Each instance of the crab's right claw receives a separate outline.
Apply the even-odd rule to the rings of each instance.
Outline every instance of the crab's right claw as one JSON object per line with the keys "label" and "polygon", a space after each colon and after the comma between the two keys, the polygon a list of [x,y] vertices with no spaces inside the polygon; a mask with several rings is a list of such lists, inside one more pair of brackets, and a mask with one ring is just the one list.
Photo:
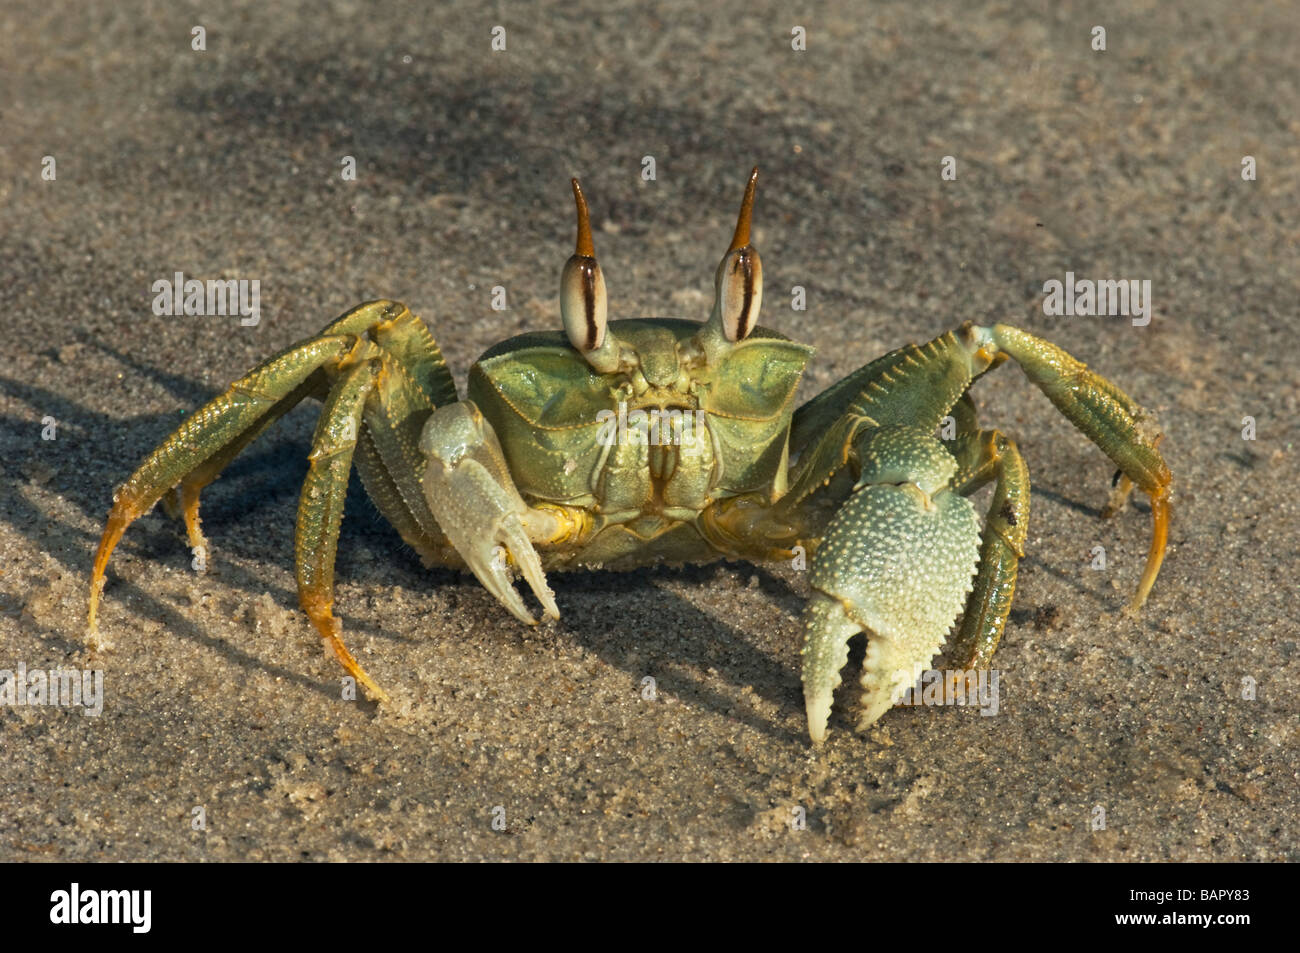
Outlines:
{"label": "crab's right claw", "polygon": [[817,745],[825,740],[834,691],[848,656],[848,641],[859,631],[867,631],[869,641],[862,674],[863,697],[859,728],[870,726],[896,702],[937,654],[971,590],[980,542],[979,524],[972,503],[947,487],[955,466],[952,456],[930,435],[910,427],[888,427],[877,430],[861,443],[862,479],[829,524],[809,568],[812,593],[804,613],[803,684],[810,736]]}
{"label": "crab's right claw", "polygon": [[432,413],[421,434],[420,449],[428,459],[423,488],[428,505],[441,529],[481,583],[522,622],[537,624],[512,582],[507,563],[512,561],[520,570],[549,617],[559,618],[559,611],[546,580],[537,552],[524,526],[531,512],[512,481],[497,437],[474,403],[466,401],[441,406]]}

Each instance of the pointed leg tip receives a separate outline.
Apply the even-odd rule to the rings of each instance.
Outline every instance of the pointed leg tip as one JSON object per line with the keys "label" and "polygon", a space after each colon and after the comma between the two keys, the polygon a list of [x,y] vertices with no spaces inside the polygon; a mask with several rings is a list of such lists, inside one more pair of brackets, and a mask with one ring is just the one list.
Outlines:
{"label": "pointed leg tip", "polygon": [[385,705],[391,704],[392,700],[388,693],[363,670],[358,667],[355,673],[348,669],[348,674],[352,675],[360,686],[368,699],[376,704]]}
{"label": "pointed leg tip", "polygon": [[97,628],[87,632],[86,637],[87,648],[92,655],[103,652],[111,651],[114,647],[113,643],[99,632]]}
{"label": "pointed leg tip", "polygon": [[343,644],[340,638],[337,642],[332,638],[327,644],[347,673],[355,679],[370,700],[385,704],[392,701],[387,693],[359,664]]}

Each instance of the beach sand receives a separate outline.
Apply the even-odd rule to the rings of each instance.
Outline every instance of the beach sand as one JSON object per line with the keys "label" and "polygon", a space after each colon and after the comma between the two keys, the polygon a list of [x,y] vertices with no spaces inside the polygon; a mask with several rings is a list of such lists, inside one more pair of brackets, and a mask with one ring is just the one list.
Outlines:
{"label": "beach sand", "polygon": [[[775,3],[661,4],[658,13],[563,1],[489,13],[479,4],[78,4],[16,0],[1,12],[0,277],[0,669],[101,668],[105,702],[98,718],[52,707],[0,707],[0,860],[1300,860],[1296,752],[1300,742],[1296,348],[1299,17],[1285,3],[1197,3],[1089,12],[1083,4],[834,4],[796,20]],[[89,564],[115,488],[185,415],[259,361],[369,298],[398,298],[429,322],[459,383],[486,346],[525,330],[559,327],[558,276],[574,240],[569,177],[582,177],[615,316],[705,316],[748,171],[762,167],[754,223],[767,281],[762,324],[819,347],[800,393],[809,397],[883,352],[971,321],[1013,323],[1054,340],[1157,414],[1177,493],[1168,560],[1141,616],[1120,614],[1140,575],[1152,526],[1144,500],[1102,522],[1113,466],[1010,364],[977,385],[981,420],[1016,437],[1034,479],[1028,551],[1001,651],[998,714],[962,707],[898,707],[861,735],[854,728],[863,640],[857,639],[824,748],[809,745],[799,677],[803,572],[734,562],[681,570],[553,575],[562,620],[535,629],[518,623],[470,576],[424,569],[353,482],[337,563],[337,607],[350,648],[397,701],[389,708],[340,699],[340,671],[296,605],[293,526],[317,405],[301,406],[237,460],[203,497],[209,571],[194,573],[181,524],[156,511],[132,526],[110,566],[101,622],[115,649],[91,657],[83,643]],[[1075,277],[1151,281],[1152,319],[1044,315],[1043,284]],[[185,276],[258,280],[261,319],[154,314],[154,281]]]}

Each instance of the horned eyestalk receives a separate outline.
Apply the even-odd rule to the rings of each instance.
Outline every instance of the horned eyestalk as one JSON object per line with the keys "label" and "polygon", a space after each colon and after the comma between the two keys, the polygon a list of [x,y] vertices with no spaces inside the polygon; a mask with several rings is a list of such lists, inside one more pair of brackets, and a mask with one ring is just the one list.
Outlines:
{"label": "horned eyestalk", "polygon": [[569,341],[584,357],[593,368],[602,373],[609,373],[619,367],[619,347],[607,332],[607,293],[603,273],[595,257],[587,204],[578,181],[575,177],[571,180],[577,212],[577,230],[576,249],[563,269],[561,283],[561,309],[563,324]]}
{"label": "horned eyestalk", "polygon": [[762,269],[760,257],[750,238],[752,211],[758,170],[755,166],[749,179],[731,244],[719,266],[715,278],[715,305],[711,322],[719,321],[727,340],[734,343],[745,339],[756,325],[761,304],[762,290]]}

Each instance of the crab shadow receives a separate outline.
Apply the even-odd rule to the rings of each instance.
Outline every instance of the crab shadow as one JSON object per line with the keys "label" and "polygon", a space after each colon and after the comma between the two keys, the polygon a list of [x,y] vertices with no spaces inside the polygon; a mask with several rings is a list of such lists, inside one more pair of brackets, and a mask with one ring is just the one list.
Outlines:
{"label": "crab shadow", "polygon": [[[594,193],[618,197],[607,208],[609,220],[632,234],[645,232],[662,213],[651,189],[604,188],[640,165],[644,153],[672,155],[676,143],[690,142],[692,153],[711,157],[707,168],[673,182],[684,194],[684,209],[715,200],[721,188],[732,188],[756,160],[809,195],[836,179],[831,153],[848,149],[799,110],[786,111],[774,128],[772,113],[735,94],[706,108],[663,103],[637,96],[610,96],[571,73],[531,64],[527,82],[491,68],[430,77],[428,64],[405,65],[376,59],[362,67],[330,58],[296,56],[291,51],[270,61],[255,61],[173,93],[173,104],[182,112],[202,118],[203,127],[230,141],[257,141],[259,149],[215,151],[201,156],[203,176],[228,177],[242,186],[275,183],[276,202],[299,206],[322,190],[320,178],[283,175],[283,156],[301,153],[304,142],[322,157],[357,156],[366,173],[347,184],[334,174],[329,185],[345,195],[360,189],[385,198],[397,190],[413,195],[491,196],[494,207],[520,209],[519,219],[532,219],[531,209],[552,206],[570,176],[584,172]],[[787,189],[766,199],[773,217],[798,212],[798,198]],[[843,199],[863,214],[881,200],[862,191]],[[584,136],[556,136],[557,130],[571,129],[573,116],[583,116]],[[614,144],[612,156],[603,145],[599,164],[592,163],[587,143]],[[525,220],[515,223],[516,230],[552,231]],[[881,168],[898,159],[881,154]],[[796,177],[793,156],[802,142]]]}
{"label": "crab shadow", "polygon": [[[740,567],[745,574],[759,578],[761,591],[788,612],[797,612],[803,600],[785,581],[758,565],[716,563],[676,568],[662,567],[631,572],[585,571],[556,574],[551,578],[561,609],[561,631],[610,666],[621,669],[640,684],[647,675],[655,679],[655,691],[697,709],[725,716],[783,743],[803,745],[803,702],[796,645],[784,652],[760,640],[743,620],[733,623],[706,612],[678,594],[665,590],[665,585],[686,583],[696,588],[718,587],[720,577]],[[785,716],[775,725],[770,716],[754,710],[743,698],[746,688],[775,707]],[[709,684],[710,676],[727,684],[716,687]]]}

